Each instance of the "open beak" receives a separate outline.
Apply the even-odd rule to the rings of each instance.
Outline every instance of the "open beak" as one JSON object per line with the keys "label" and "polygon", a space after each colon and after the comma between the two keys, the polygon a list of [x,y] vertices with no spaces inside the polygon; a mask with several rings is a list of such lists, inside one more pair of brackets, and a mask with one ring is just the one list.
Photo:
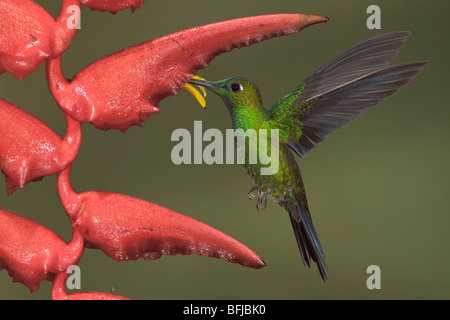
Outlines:
{"label": "open beak", "polygon": [[[205,98],[207,94],[205,88],[207,88],[209,83],[204,79],[198,76],[194,76],[185,86],[184,88],[189,92],[190,92],[203,108],[206,108],[206,102]],[[196,89],[192,84],[199,86],[199,90]]]}

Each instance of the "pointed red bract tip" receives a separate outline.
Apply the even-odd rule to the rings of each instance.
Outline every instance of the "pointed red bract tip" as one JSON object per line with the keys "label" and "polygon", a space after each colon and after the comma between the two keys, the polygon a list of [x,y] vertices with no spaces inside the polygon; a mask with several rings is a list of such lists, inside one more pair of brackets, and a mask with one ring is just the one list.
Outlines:
{"label": "pointed red bract tip", "polygon": [[310,25],[327,21],[325,17],[297,14],[275,14],[229,20],[196,27],[161,37],[145,43],[131,47],[99,60],[88,66],[77,74],[70,83],[65,80],[61,71],[60,60],[50,61],[47,66],[47,75],[52,92],[61,108],[78,121],[91,123],[99,129],[117,129],[124,132],[131,126],[138,125],[146,120],[157,111],[156,107],[162,99],[175,94],[201,69],[206,68],[214,57],[237,48],[251,45],[271,38],[295,33]]}
{"label": "pointed red bract tip", "polygon": [[301,15],[299,26],[300,30],[305,28],[306,27],[319,23],[325,23],[325,22],[329,21],[330,17],[326,16],[314,15]]}

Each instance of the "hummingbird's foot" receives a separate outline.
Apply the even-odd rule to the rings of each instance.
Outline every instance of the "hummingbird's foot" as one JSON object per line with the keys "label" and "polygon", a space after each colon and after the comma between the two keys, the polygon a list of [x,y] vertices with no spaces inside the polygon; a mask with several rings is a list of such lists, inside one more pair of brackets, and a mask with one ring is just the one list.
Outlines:
{"label": "hummingbird's foot", "polygon": [[251,200],[254,200],[256,196],[255,193],[256,190],[258,193],[258,197],[256,205],[256,207],[259,212],[263,210],[267,207],[267,193],[262,191],[258,186],[254,186],[249,192],[248,194],[248,198]]}
{"label": "hummingbird's foot", "polygon": [[248,198],[251,200],[254,200],[256,196],[255,196],[254,192],[257,191],[258,191],[259,194],[260,190],[258,186],[254,186],[249,192],[248,194]]}
{"label": "hummingbird's foot", "polygon": [[260,212],[266,208],[267,206],[267,195],[266,193],[259,190],[257,202],[256,207],[259,212]]}

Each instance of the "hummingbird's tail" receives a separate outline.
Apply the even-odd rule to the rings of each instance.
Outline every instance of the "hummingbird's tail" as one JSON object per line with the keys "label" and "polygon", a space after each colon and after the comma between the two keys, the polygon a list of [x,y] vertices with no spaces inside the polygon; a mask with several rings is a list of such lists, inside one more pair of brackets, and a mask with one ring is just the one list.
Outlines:
{"label": "hummingbird's tail", "polygon": [[299,249],[304,263],[309,267],[310,267],[311,258],[316,263],[320,274],[324,281],[327,279],[326,275],[327,267],[325,261],[323,250],[313,224],[309,211],[308,205],[305,198],[294,194],[294,201],[281,201],[280,204],[288,211]]}

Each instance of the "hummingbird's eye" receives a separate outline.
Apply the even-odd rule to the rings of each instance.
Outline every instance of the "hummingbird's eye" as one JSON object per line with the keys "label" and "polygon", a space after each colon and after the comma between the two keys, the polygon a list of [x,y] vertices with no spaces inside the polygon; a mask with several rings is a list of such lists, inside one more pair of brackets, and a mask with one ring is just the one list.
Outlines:
{"label": "hummingbird's eye", "polygon": [[239,83],[232,83],[229,88],[230,88],[231,91],[236,93],[242,91],[243,89],[242,85]]}

